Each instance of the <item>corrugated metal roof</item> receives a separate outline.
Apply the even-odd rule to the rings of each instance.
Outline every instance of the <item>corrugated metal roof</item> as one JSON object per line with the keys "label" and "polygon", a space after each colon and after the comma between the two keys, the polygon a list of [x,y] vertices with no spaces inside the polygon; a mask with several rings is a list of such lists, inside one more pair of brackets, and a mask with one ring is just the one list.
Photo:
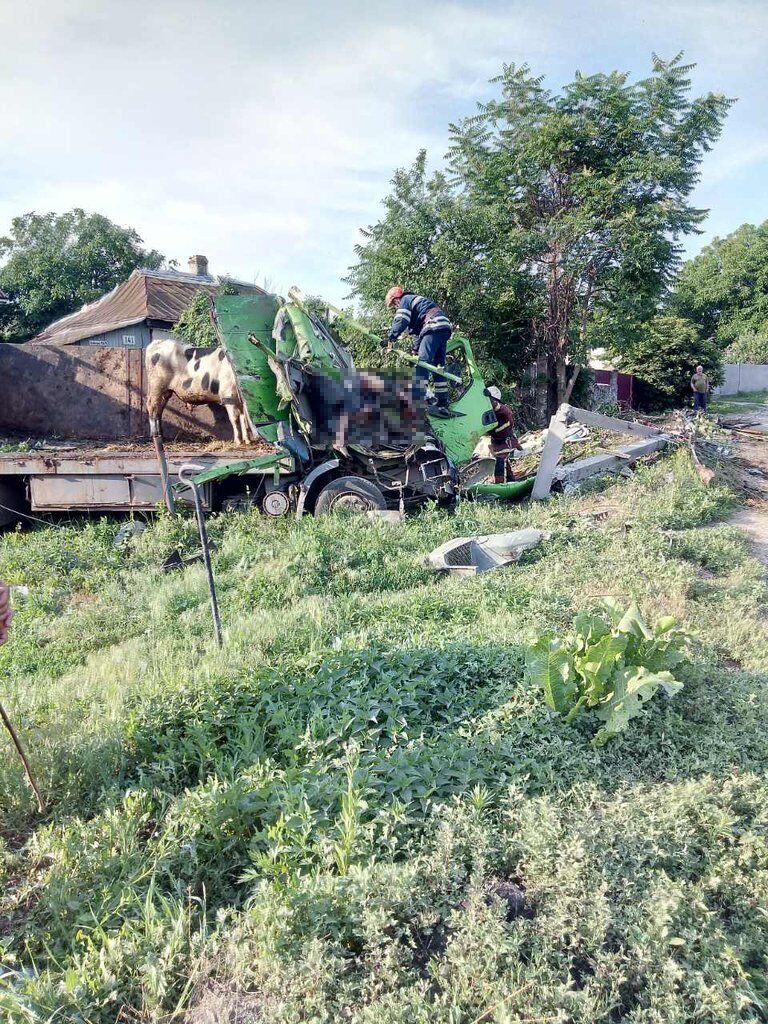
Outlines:
{"label": "corrugated metal roof", "polygon": [[[133,271],[127,280],[99,299],[52,323],[32,339],[30,343],[72,344],[90,337],[147,320],[157,320],[170,327],[176,322],[183,311],[189,306],[199,289],[215,295],[221,286],[211,275],[201,276],[171,271],[155,271],[138,269]],[[263,292],[258,286],[235,282],[243,290]]]}

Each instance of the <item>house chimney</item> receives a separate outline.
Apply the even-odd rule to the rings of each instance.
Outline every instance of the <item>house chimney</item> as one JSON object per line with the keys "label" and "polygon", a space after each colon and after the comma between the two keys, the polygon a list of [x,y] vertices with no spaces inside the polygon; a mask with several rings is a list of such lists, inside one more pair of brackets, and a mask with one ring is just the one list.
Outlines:
{"label": "house chimney", "polygon": [[206,257],[202,255],[194,255],[189,258],[188,262],[189,272],[197,276],[208,276],[208,261]]}

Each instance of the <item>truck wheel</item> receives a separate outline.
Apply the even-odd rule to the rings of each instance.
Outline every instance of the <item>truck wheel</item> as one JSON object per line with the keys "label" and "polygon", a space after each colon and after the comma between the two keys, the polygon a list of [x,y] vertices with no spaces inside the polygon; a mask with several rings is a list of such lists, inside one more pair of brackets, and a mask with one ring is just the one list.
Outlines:
{"label": "truck wheel", "polygon": [[379,509],[386,509],[386,501],[380,489],[374,484],[364,478],[353,476],[348,476],[333,480],[322,490],[317,499],[314,512],[315,517],[337,511],[360,512]]}

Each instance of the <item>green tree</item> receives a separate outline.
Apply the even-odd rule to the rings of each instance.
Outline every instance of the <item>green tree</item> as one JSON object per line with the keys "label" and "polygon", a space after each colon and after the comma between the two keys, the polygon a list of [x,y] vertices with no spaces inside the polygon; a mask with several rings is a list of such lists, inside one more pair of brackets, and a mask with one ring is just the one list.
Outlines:
{"label": "green tree", "polygon": [[716,239],[697,256],[683,264],[669,303],[671,310],[695,322],[703,334],[715,336],[722,347],[734,343],[743,335],[768,336],[768,219],[759,226],[745,224],[724,238]]}
{"label": "green tree", "polygon": [[729,363],[741,363],[768,364],[768,333],[745,332],[726,348],[724,352],[724,359]]}
{"label": "green tree", "polygon": [[676,406],[690,404],[691,397],[690,379],[697,365],[702,364],[712,386],[722,383],[722,352],[713,338],[701,337],[695,325],[684,318],[667,315],[657,315],[638,330],[630,343],[617,356],[617,368],[623,372],[634,374],[638,380],[635,395],[639,407],[648,411],[664,410]]}
{"label": "green tree", "polygon": [[[500,248],[489,235],[490,223],[483,210],[472,204],[443,172],[427,175],[425,150],[421,152],[410,169],[396,171],[392,181],[392,193],[384,200],[385,214],[378,223],[362,230],[363,242],[355,247],[357,259],[347,279],[370,327],[383,335],[393,319],[382,301],[389,287],[396,283],[432,298],[444,307],[460,330],[473,339],[474,350],[485,376],[506,385],[517,379],[517,368],[529,362],[532,355],[526,312],[532,298],[529,276],[507,256],[499,265]],[[376,365],[377,359],[370,342],[350,330],[345,340],[367,357],[366,365]]]}
{"label": "green tree", "polygon": [[[189,305],[182,313],[174,325],[173,332],[177,337],[199,348],[213,348],[218,346],[219,340],[213,321],[211,296],[210,292],[204,289],[198,289]],[[234,295],[239,293],[238,287],[232,282],[226,278],[219,278],[220,283],[216,293],[227,295]]]}
{"label": "green tree", "polygon": [[29,213],[13,219],[9,235],[0,239],[0,261],[4,261],[0,274],[0,287],[12,300],[0,306],[0,339],[19,340],[33,335],[50,322],[101,296],[121,282],[137,267],[158,268],[164,260],[160,253],[142,248],[142,240],[134,229],[120,227],[101,214],[87,214],[80,208],[61,214],[45,214]]}
{"label": "green tree", "polygon": [[651,316],[680,259],[679,237],[696,229],[706,214],[686,202],[697,180],[701,157],[718,136],[731,101],[719,94],[690,98],[690,69],[678,56],[669,62],[654,58],[651,76],[632,84],[625,73],[578,76],[558,94],[549,92],[527,67],[506,66],[496,80],[501,97],[479,106],[478,113],[452,126],[447,172],[425,179],[423,155],[410,171],[397,172],[382,222],[368,229],[349,278],[354,293],[368,304],[394,281],[425,289],[429,284],[455,320],[476,308],[480,339],[490,322],[498,331],[488,351],[518,361],[510,371],[519,378],[528,352],[535,351],[539,373],[539,413],[542,417],[568,398],[592,342],[591,328],[596,318],[615,341],[626,344]]}

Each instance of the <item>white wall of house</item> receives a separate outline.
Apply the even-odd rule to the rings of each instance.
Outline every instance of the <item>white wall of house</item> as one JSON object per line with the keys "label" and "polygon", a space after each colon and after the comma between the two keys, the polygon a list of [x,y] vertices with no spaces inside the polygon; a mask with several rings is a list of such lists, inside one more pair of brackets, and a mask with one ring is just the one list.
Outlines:
{"label": "white wall of house", "polygon": [[714,389],[714,393],[718,395],[733,395],[739,392],[752,392],[768,390],[768,364],[739,364],[724,364],[725,379],[724,384]]}

